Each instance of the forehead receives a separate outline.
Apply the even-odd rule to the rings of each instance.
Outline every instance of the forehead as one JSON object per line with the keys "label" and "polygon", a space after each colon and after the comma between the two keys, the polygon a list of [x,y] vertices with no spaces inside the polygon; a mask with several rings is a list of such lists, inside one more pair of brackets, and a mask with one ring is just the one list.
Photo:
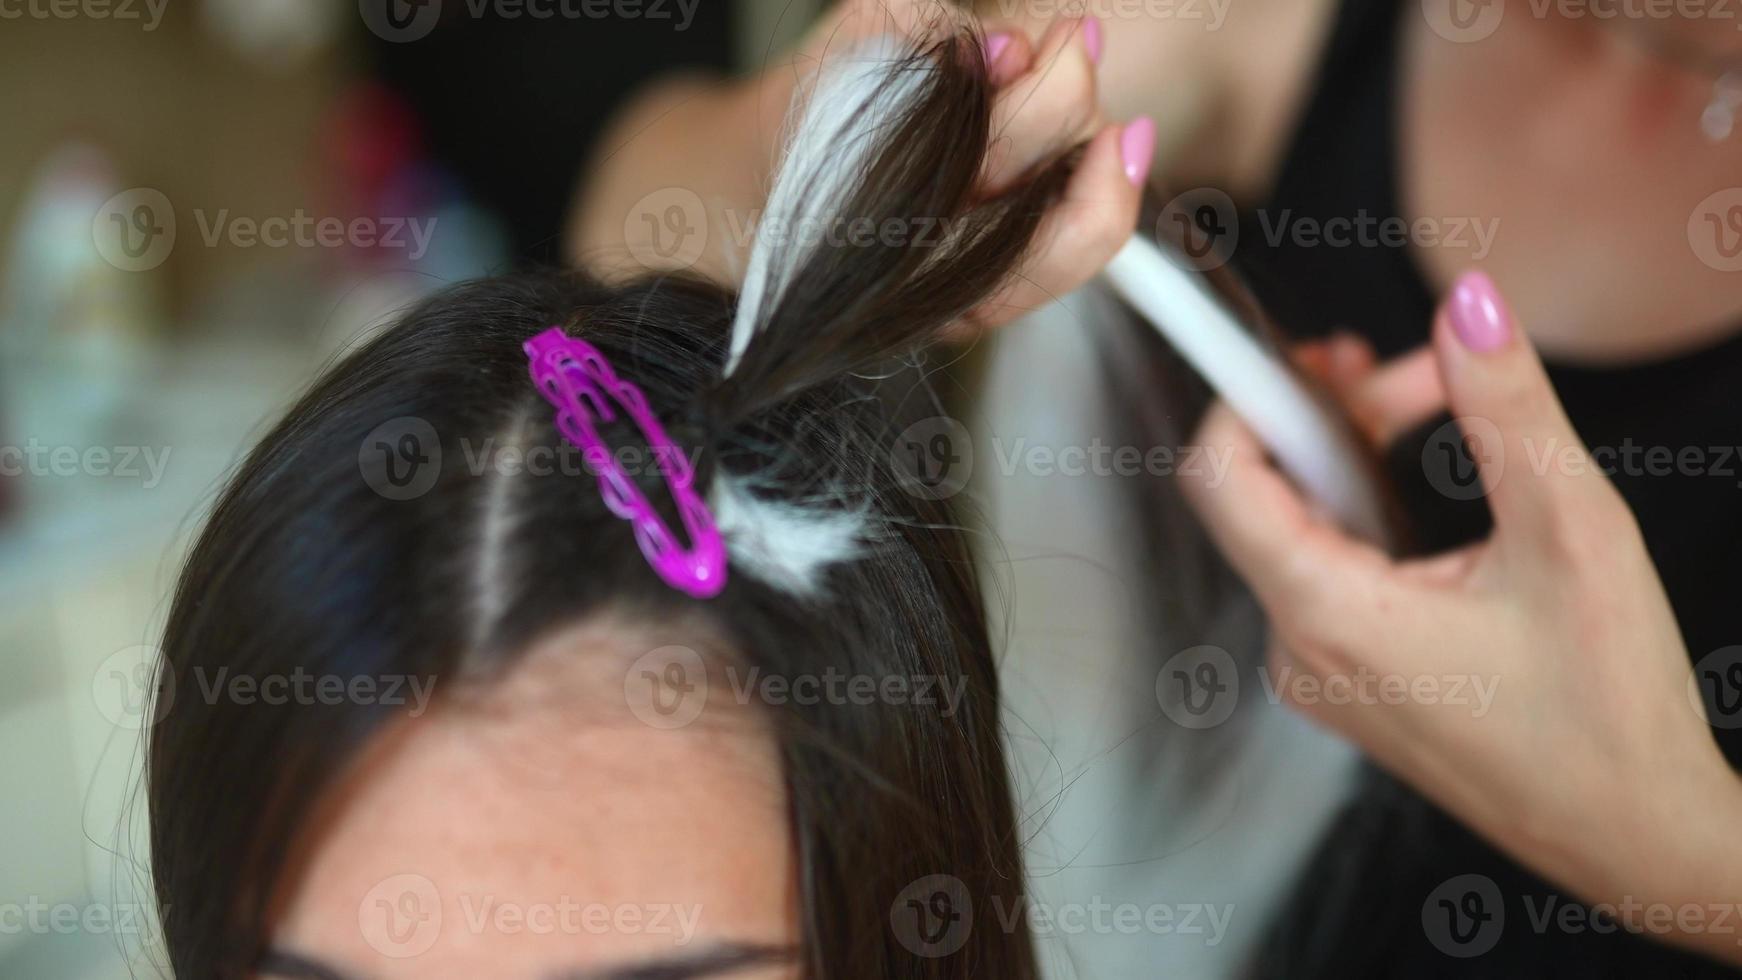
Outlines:
{"label": "forehead", "polygon": [[309,854],[287,895],[272,942],[360,977],[535,977],[628,964],[658,953],[692,953],[715,941],[796,947],[796,911],[787,804],[777,746],[762,718],[751,710],[711,710],[693,723],[665,729],[648,723],[630,705],[625,681],[645,650],[661,648],[667,639],[595,623],[566,631],[537,645],[510,674],[478,696],[443,702],[385,734],[363,757],[309,845]]}

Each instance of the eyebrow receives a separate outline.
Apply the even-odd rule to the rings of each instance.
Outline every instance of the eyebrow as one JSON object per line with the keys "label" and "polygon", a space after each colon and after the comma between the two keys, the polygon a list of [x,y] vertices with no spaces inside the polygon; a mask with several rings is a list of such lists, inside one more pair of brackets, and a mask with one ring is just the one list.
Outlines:
{"label": "eyebrow", "polygon": [[[793,951],[783,947],[728,942],[715,944],[689,955],[659,957],[642,963],[596,970],[565,970],[550,975],[550,980],[690,980],[733,973],[751,967],[791,961]],[[286,980],[362,980],[305,954],[275,948],[265,952],[256,965],[256,972],[263,977],[274,977]]]}

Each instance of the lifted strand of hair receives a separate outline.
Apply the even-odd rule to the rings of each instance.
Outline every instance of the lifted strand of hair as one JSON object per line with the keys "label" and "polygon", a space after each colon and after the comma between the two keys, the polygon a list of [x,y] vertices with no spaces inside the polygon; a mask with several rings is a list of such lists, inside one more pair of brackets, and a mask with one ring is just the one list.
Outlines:
{"label": "lifted strand of hair", "polygon": [[997,199],[976,199],[976,188],[990,141],[992,95],[979,39],[971,28],[950,29],[923,51],[906,38],[884,35],[827,53],[810,89],[795,108],[785,155],[754,238],[720,387],[710,407],[729,423],[811,387],[858,373],[872,373],[891,356],[910,354],[993,294],[1019,266],[1049,205],[1060,196],[1076,159],[1074,153],[1046,163]]}

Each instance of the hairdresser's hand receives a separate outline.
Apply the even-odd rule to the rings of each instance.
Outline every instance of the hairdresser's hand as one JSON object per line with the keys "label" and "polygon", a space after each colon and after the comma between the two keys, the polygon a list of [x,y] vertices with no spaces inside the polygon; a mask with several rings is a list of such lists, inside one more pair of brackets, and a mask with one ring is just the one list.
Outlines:
{"label": "hairdresser's hand", "polygon": [[[1678,627],[1633,517],[1569,423],[1534,351],[1485,277],[1471,274],[1460,281],[1434,323],[1431,348],[1377,370],[1362,345],[1346,341],[1311,351],[1306,360],[1338,390],[1361,426],[1381,440],[1448,403],[1476,456],[1496,527],[1488,541],[1430,559],[1397,561],[1327,523],[1268,462],[1251,432],[1222,404],[1212,408],[1197,438],[1234,454],[1223,481],[1187,480],[1188,499],[1268,611],[1280,647],[1269,666],[1279,691],[1302,711],[1358,743],[1369,755],[1523,861],[1593,901],[1734,902],[1742,868],[1731,836],[1742,817],[1742,782],[1726,765],[1689,691],[1690,664]],[[1680,936],[1731,958],[1742,956],[1731,936]]]}
{"label": "hairdresser's hand", "polygon": [[1070,146],[1087,140],[1087,150],[1063,197],[1038,229],[1034,252],[1004,290],[970,314],[968,326],[983,329],[1011,321],[1082,286],[1105,266],[1134,231],[1156,147],[1156,123],[1145,116],[1121,124],[1108,121],[1101,112],[1096,70],[1108,34],[1098,19],[1057,18],[1036,38],[1014,23],[990,21],[984,25],[992,81],[1000,88],[994,111],[993,140],[985,167],[985,192],[993,196],[1020,179],[1026,171]]}
{"label": "hairdresser's hand", "polygon": [[[1133,232],[1156,145],[1155,122],[1144,117],[1121,124],[1104,118],[1098,93],[1097,68],[1105,43],[1115,43],[1098,19],[1062,15],[1036,29],[1032,21],[983,20],[988,68],[997,93],[993,115],[993,139],[984,170],[983,193],[990,198],[1010,188],[1032,169],[1081,143],[1088,148],[1062,199],[1039,228],[1033,253],[1004,290],[969,314],[968,333],[1007,323],[1082,286],[1102,269]],[[847,0],[816,40],[831,45],[840,38],[896,28],[918,36],[937,28],[938,6],[934,0]]]}

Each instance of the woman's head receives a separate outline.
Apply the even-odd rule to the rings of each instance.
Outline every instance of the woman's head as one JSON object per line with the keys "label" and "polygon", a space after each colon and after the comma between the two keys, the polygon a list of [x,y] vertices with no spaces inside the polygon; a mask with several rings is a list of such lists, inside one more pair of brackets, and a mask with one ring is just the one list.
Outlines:
{"label": "woman's head", "polygon": [[[1054,163],[996,203],[972,199],[990,122],[984,69],[974,37],[949,32],[925,54],[865,48],[825,68],[770,202],[742,295],[677,275],[609,285],[578,274],[516,275],[462,285],[426,301],[328,373],[254,450],[220,498],[183,572],[165,636],[164,717],[152,731],[148,757],[154,874],[173,966],[184,977],[335,968],[342,975],[645,976],[688,976],[686,959],[744,966],[746,975],[1031,976],[1032,958],[1021,929],[974,928],[970,901],[1017,909],[1022,890],[1016,833],[998,739],[996,685],[981,602],[964,536],[945,504],[905,490],[896,439],[910,422],[934,414],[912,355],[1011,273],[1069,168]],[[695,600],[661,581],[529,377],[524,342],[554,325],[595,347],[641,393],[692,466],[726,536],[729,582],[716,598]],[[676,528],[662,467],[633,425],[603,432],[632,479]],[[806,234],[844,221],[947,228],[941,236]]]}

